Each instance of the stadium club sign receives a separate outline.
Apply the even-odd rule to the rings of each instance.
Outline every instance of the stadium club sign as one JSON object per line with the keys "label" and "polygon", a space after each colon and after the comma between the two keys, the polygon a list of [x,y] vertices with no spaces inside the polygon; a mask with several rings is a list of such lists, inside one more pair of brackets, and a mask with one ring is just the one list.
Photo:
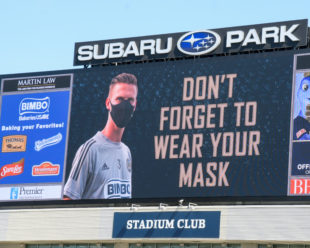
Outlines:
{"label": "stadium club sign", "polygon": [[219,238],[220,222],[220,211],[185,211],[183,212],[136,212],[124,213],[116,212],[114,213],[113,232],[112,237],[115,238]]}
{"label": "stadium club sign", "polygon": [[74,61],[74,65],[87,65],[106,64],[118,62],[129,62],[147,60],[177,58],[193,56],[230,53],[260,50],[280,48],[290,48],[303,46],[307,45],[307,39],[308,21],[306,19],[291,21],[229,28],[210,30],[202,30],[183,33],[177,33],[121,39],[84,42],[75,43]]}

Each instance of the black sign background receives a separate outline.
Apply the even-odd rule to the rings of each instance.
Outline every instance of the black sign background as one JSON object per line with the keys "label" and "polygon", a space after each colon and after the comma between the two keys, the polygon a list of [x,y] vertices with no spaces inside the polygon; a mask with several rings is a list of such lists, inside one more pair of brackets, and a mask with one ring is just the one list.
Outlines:
{"label": "black sign background", "polygon": [[[94,65],[118,62],[125,62],[147,60],[162,59],[173,58],[190,57],[193,55],[187,55],[179,51],[177,47],[177,42],[179,38],[187,32],[180,33],[176,33],[137,37],[120,39],[116,39],[96,41],[80,42],[75,43],[74,56],[74,65]],[[308,22],[306,18],[302,20],[299,20],[283,22],[261,24],[217,29],[211,29],[221,37],[221,42],[215,50],[205,55],[216,54],[233,53],[240,52],[261,50],[270,49],[306,46],[307,40]],[[124,43],[125,49],[130,41],[134,41],[140,50],[140,41],[150,39],[162,39],[162,48],[166,48],[167,44],[165,44],[168,37],[172,37],[173,39],[171,52],[167,54],[155,54],[153,55],[147,50],[143,56],[138,56],[128,55],[128,57],[100,59],[94,59],[87,61],[80,61],[77,59],[79,46],[91,45],[99,44],[99,55],[103,54],[103,50],[106,43],[112,43],[119,42]],[[255,29],[261,42],[262,28],[275,27],[286,26],[287,31],[293,24],[299,24],[298,28],[292,33],[299,38],[299,41],[294,42],[287,38],[286,38],[285,42],[274,43],[272,38],[266,38],[266,44],[257,45],[253,42],[251,42],[246,46],[241,46],[242,42],[234,44],[230,47],[226,47],[227,32],[241,30],[244,32],[244,38],[246,37],[249,30],[251,29]]]}
{"label": "black sign background", "polygon": [[38,77],[23,79],[24,80],[38,79],[43,81],[41,82],[43,83],[35,84],[28,83],[21,87],[19,85],[19,80],[21,79],[16,79],[4,80],[3,87],[3,92],[26,91],[24,90],[40,90],[48,88],[48,89],[55,88],[55,89],[68,88],[70,87],[70,76],[66,75],[62,75],[55,78],[55,82],[53,83],[51,87],[47,87],[51,84],[45,83],[44,82],[44,78],[46,81],[49,77]]}

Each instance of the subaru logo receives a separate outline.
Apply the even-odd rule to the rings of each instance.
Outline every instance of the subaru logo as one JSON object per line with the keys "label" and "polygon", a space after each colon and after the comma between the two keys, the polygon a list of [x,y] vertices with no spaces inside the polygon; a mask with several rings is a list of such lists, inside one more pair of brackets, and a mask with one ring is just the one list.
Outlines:
{"label": "subaru logo", "polygon": [[220,43],[221,41],[220,36],[216,33],[212,31],[206,30],[202,30],[204,31],[196,31],[187,33],[180,37],[178,41],[177,46],[180,51],[185,54],[192,55],[201,55],[206,54],[216,49]]}

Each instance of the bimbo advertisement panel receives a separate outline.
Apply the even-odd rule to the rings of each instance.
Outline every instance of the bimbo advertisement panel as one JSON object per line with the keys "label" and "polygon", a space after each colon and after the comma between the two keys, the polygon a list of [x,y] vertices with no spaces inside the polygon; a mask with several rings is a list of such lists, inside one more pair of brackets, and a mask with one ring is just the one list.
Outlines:
{"label": "bimbo advertisement panel", "polygon": [[68,116],[70,109],[71,86],[72,74],[60,75],[40,76],[2,79],[1,112],[1,157],[0,180],[0,200],[26,200],[49,199],[62,199],[62,191],[66,159],[67,136],[69,123]]}

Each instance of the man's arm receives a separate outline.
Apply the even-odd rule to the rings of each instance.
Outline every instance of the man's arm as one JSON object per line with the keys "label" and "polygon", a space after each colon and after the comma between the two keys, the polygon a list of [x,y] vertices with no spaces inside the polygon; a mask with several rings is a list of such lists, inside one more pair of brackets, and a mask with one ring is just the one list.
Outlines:
{"label": "man's arm", "polygon": [[78,149],[73,162],[71,171],[67,182],[64,188],[64,200],[68,200],[71,199],[75,200],[78,199],[82,199],[85,188],[91,167],[92,145],[96,142],[92,139],[90,139]]}

